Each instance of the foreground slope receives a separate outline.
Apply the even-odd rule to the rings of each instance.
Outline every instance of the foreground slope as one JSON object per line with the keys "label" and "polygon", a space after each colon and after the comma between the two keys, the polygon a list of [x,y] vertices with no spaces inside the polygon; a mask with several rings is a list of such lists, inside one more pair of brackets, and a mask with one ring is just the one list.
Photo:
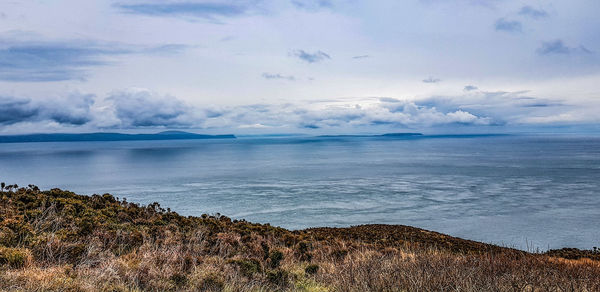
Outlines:
{"label": "foreground slope", "polygon": [[277,290],[312,291],[600,291],[600,266],[593,251],[565,250],[544,254],[535,254],[457,238],[408,226],[368,225],[345,228],[316,228],[294,231],[271,226],[234,220],[221,216],[184,217],[154,204],[145,206],[118,200],[110,195],[83,196],[57,189],[42,192],[33,186],[12,190],[0,192],[0,290],[79,291],[161,291],[165,290],[212,291],[266,291]]}

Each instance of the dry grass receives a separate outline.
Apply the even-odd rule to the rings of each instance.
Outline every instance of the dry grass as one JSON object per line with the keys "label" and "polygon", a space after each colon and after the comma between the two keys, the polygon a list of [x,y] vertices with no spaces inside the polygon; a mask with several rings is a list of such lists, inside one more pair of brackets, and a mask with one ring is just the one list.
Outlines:
{"label": "dry grass", "polygon": [[392,291],[600,291],[600,263],[595,260],[596,252],[568,250],[569,258],[558,257],[562,252],[555,251],[549,254],[534,254],[461,239],[406,226],[368,225],[349,228],[322,228],[294,231],[242,221],[234,221],[221,216],[183,217],[155,205],[141,206],[117,200],[108,195],[87,197],[55,189],[43,192],[33,187],[0,193],[0,290],[5,291]]}

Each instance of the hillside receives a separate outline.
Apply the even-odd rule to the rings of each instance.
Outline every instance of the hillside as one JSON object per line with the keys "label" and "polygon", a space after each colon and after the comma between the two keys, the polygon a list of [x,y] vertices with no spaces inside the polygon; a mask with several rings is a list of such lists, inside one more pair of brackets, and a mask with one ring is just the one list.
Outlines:
{"label": "hillside", "polygon": [[231,219],[217,214],[198,217],[184,217],[155,203],[145,206],[117,199],[109,194],[84,196],[57,189],[42,192],[35,186],[17,189],[12,185],[0,192],[0,291],[165,291],[265,291],[280,290],[303,291],[566,291],[600,291],[600,266],[597,252],[571,249],[535,254],[462,239],[407,226],[367,225],[344,228],[314,228],[296,231]]}

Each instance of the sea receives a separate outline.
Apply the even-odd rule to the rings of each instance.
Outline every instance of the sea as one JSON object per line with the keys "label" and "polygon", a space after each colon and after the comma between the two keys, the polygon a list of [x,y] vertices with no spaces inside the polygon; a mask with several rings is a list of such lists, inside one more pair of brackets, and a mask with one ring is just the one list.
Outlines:
{"label": "sea", "polygon": [[324,226],[341,227],[364,224],[398,224],[414,226],[463,238],[533,251],[569,247],[588,249],[600,245],[600,137],[571,135],[432,135],[400,137],[360,136],[328,136],[242,137],[235,139],[73,142],[0,143],[0,181],[21,186],[33,184],[43,189],[60,188],[87,195],[110,193],[122,199],[143,204],[156,202],[182,215],[221,214],[229,217],[294,229]]}

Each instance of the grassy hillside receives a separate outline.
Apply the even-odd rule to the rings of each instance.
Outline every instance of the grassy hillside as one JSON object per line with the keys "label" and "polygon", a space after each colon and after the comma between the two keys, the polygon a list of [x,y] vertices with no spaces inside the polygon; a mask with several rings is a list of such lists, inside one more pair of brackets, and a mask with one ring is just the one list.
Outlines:
{"label": "grassy hillside", "polygon": [[600,266],[597,252],[566,249],[545,254],[533,254],[462,239],[406,226],[368,225],[345,228],[318,228],[296,231],[231,219],[221,216],[183,217],[156,204],[145,206],[115,199],[111,194],[84,196],[57,189],[42,191],[31,187],[0,192],[0,290],[11,291],[181,291],[271,291],[276,290],[311,291],[600,291]]}

